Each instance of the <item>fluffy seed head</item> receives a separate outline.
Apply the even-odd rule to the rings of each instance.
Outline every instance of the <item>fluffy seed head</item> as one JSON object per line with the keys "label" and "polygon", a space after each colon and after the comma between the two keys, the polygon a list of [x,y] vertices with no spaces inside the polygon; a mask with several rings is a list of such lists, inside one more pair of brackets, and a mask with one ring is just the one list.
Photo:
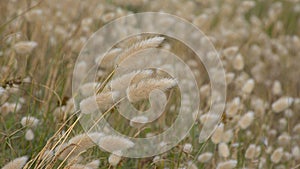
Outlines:
{"label": "fluffy seed head", "polygon": [[271,161],[276,164],[280,162],[282,158],[283,154],[283,148],[279,147],[281,148],[277,148],[272,154],[271,157]]}
{"label": "fluffy seed head", "polygon": [[93,82],[89,82],[91,83],[86,83],[79,87],[81,88],[79,89],[81,94],[85,97],[91,96],[95,94],[96,90],[96,87],[100,85],[99,83]]}
{"label": "fluffy seed head", "polygon": [[250,144],[245,153],[245,158],[249,159],[253,159],[255,157],[256,153],[256,146],[254,144]]}
{"label": "fluffy seed head", "polygon": [[273,85],[272,90],[273,94],[276,95],[281,95],[282,93],[282,87],[280,81],[276,80]]}
{"label": "fluffy seed head", "polygon": [[285,133],[281,134],[278,138],[278,141],[279,145],[285,146],[290,144],[291,138],[291,136],[289,134]]}
{"label": "fluffy seed head", "polygon": [[26,156],[21,157],[17,158],[12,161],[11,161],[8,163],[3,167],[1,168],[4,169],[22,169],[23,167],[26,163],[28,159],[28,157]]}
{"label": "fluffy seed head", "polygon": [[212,142],[215,144],[217,144],[221,142],[222,140],[223,135],[224,131],[224,125],[222,122],[216,129],[213,134],[211,138]]}
{"label": "fluffy seed head", "polygon": [[295,160],[299,160],[300,158],[300,148],[298,146],[294,146],[292,149],[292,155]]}
{"label": "fluffy seed head", "polygon": [[223,53],[226,57],[231,58],[229,57],[234,57],[237,53],[239,48],[237,47],[239,46],[233,46],[229,47],[223,50]]}
{"label": "fluffy seed head", "polygon": [[21,123],[23,127],[25,127],[34,128],[38,125],[39,121],[37,118],[30,116],[26,116],[28,117],[24,117],[21,119]]}
{"label": "fluffy seed head", "polygon": [[111,154],[108,159],[109,164],[113,166],[117,166],[120,161],[121,161],[121,157],[115,154]]}
{"label": "fluffy seed head", "polygon": [[226,114],[232,117],[233,116],[237,114],[235,113],[237,113],[239,109],[241,104],[240,103],[240,99],[239,97],[235,97],[228,105],[226,109]]}
{"label": "fluffy seed head", "polygon": [[111,152],[123,150],[130,148],[134,146],[134,143],[131,141],[129,139],[117,136],[113,136],[111,135],[109,136],[105,136],[100,139],[98,143],[99,146],[104,149]]}
{"label": "fluffy seed head", "polygon": [[130,126],[137,128],[141,128],[143,126],[148,122],[148,118],[144,116],[136,116],[138,117],[133,117],[130,121]]}
{"label": "fluffy seed head", "polygon": [[199,155],[197,160],[202,163],[206,163],[210,161],[213,155],[211,152],[204,152],[206,153],[201,153],[203,154]]}
{"label": "fluffy seed head", "polygon": [[28,129],[27,131],[26,129],[25,138],[27,141],[30,141],[34,139],[34,134],[32,130],[30,129]]}
{"label": "fluffy seed head", "polygon": [[127,96],[130,102],[135,102],[148,98],[151,91],[158,89],[157,90],[165,91],[174,87],[177,83],[175,79],[165,78],[161,79],[150,79],[144,80],[135,85],[131,85],[131,86],[127,88]]}
{"label": "fluffy seed head", "polygon": [[236,167],[237,163],[237,161],[235,160],[227,160],[229,161],[222,162],[217,165],[217,169],[232,169]]}
{"label": "fluffy seed head", "polygon": [[250,80],[247,80],[242,89],[242,92],[246,94],[250,94],[253,90],[254,89],[255,83],[253,79],[248,79]]}
{"label": "fluffy seed head", "polygon": [[193,149],[193,146],[191,144],[187,143],[188,144],[184,144],[183,148],[183,152],[188,153],[188,154],[192,153]]}
{"label": "fluffy seed head", "polygon": [[230,142],[231,141],[233,137],[233,133],[232,129],[231,129],[227,130],[227,131],[223,133],[222,137],[222,141],[226,143]]}
{"label": "fluffy seed head", "polygon": [[218,146],[218,150],[220,158],[221,157],[225,157],[225,158],[229,157],[230,153],[228,146],[226,143],[220,143]]}
{"label": "fluffy seed head", "polygon": [[37,45],[37,42],[31,41],[21,41],[23,42],[18,42],[18,43],[14,45],[14,50],[15,48],[16,53],[24,55],[25,54],[30,54],[33,50],[33,49],[37,47],[38,43]]}
{"label": "fluffy seed head", "polygon": [[239,71],[243,70],[244,66],[244,62],[243,58],[241,54],[239,54],[234,58],[233,63],[233,67],[234,69]]}
{"label": "fluffy seed head", "polygon": [[244,129],[248,128],[252,123],[254,119],[254,112],[250,111],[244,115],[239,121],[238,123],[241,128]]}
{"label": "fluffy seed head", "polygon": [[293,102],[293,98],[289,97],[282,97],[276,101],[272,104],[272,110],[276,113],[277,113],[281,112],[289,107],[290,107]]}
{"label": "fluffy seed head", "polygon": [[163,42],[164,38],[165,37],[153,37],[155,38],[151,38],[138,42],[130,47],[119,55],[117,59],[117,64],[121,63],[123,61],[128,57],[142,50],[150,48],[154,48],[161,44]]}

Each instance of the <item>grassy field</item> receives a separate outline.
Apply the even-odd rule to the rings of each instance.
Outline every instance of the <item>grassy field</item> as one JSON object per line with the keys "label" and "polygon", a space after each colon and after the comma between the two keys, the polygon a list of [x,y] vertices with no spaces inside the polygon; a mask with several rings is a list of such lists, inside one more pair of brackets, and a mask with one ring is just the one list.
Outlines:
{"label": "grassy field", "polygon": [[[275,0],[171,0],[167,1],[147,0],[0,0],[0,167],[7,169],[36,168],[41,169],[63,168],[78,169],[118,168],[122,169],[141,168],[199,169],[204,168],[232,169],[236,168],[251,169],[300,169],[300,98],[300,1],[296,0],[279,1]],[[86,83],[79,93],[84,100],[75,100],[75,107],[72,100],[77,96],[72,92],[73,76],[85,76],[84,70],[90,68],[76,59],[92,34],[114,19],[140,12],[166,12],[185,19],[200,29],[209,39],[218,53],[224,67],[226,80],[226,104],[222,115],[218,118],[208,114],[212,97],[211,84],[205,65],[197,58],[195,53],[179,40],[162,35],[145,34],[123,40],[114,46],[98,69],[95,83]],[[113,80],[110,76],[115,74],[113,64],[149,47],[167,50],[181,57],[182,61],[188,65],[193,73],[197,82],[196,94],[200,94],[199,113],[194,113],[195,123],[185,138],[170,150],[152,157],[140,158],[130,158],[122,157],[121,149],[130,149],[135,145],[126,138],[114,137],[104,132],[96,132],[86,135],[80,122],[80,112],[90,111],[95,108],[87,99],[96,91],[96,99],[104,117],[114,129],[130,137],[151,137],[163,132],[172,125],[178,116],[182,93],[176,83],[176,79],[163,71],[151,69],[141,70]],[[136,109],[146,111],[151,105],[148,99],[150,91],[158,88],[165,93],[167,104],[161,117],[148,125],[142,124],[149,119],[138,115],[135,121],[124,119],[118,112],[118,102],[113,105],[114,97],[122,101],[122,90]],[[205,123],[209,123],[217,118],[218,126],[206,141],[199,143],[199,135]],[[98,148],[90,138],[98,140],[100,144],[115,152],[111,153]],[[129,87],[122,85],[129,77],[133,77]],[[76,61],[80,71],[73,74]],[[148,145],[159,150],[161,145]],[[115,84],[115,90],[111,91],[110,84]],[[175,66],[166,64],[166,68]]]}

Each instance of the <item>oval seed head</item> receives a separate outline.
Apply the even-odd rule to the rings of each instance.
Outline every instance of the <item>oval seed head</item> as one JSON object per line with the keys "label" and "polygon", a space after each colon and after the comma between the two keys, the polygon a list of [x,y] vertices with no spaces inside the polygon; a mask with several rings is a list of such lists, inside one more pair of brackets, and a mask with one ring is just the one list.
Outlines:
{"label": "oval seed head", "polygon": [[37,118],[30,116],[26,116],[28,117],[23,117],[21,120],[21,125],[24,127],[34,128],[38,125],[39,121]]}
{"label": "oval seed head", "polygon": [[134,144],[131,140],[122,137],[109,135],[110,136],[105,136],[100,139],[98,143],[99,146],[105,150],[112,152],[117,151],[124,150],[130,148],[134,146]]}
{"label": "oval seed head", "polygon": [[290,107],[293,102],[293,98],[289,97],[282,97],[280,98],[272,104],[272,110],[276,113],[282,112],[284,110]]}
{"label": "oval seed head", "polygon": [[254,144],[250,144],[245,153],[245,158],[249,159],[253,159],[255,157],[256,153],[256,146]]}
{"label": "oval seed head", "polygon": [[292,155],[295,160],[300,160],[300,148],[298,146],[294,146],[292,149]]}
{"label": "oval seed head", "polygon": [[206,153],[201,153],[203,154],[199,155],[197,160],[202,163],[206,163],[210,161],[213,155],[211,152],[204,152]]}
{"label": "oval seed head", "polygon": [[284,133],[282,134],[278,137],[278,141],[279,145],[285,146],[290,144],[291,138],[291,137],[288,133]]}
{"label": "oval seed head", "polygon": [[30,129],[28,129],[25,134],[25,139],[28,141],[30,141],[34,139],[34,134],[32,130]]}
{"label": "oval seed head", "polygon": [[130,126],[137,128],[141,128],[142,127],[148,122],[148,118],[144,116],[136,116],[138,117],[133,117],[130,121]]}
{"label": "oval seed head", "polygon": [[233,57],[237,54],[239,48],[237,47],[239,46],[233,46],[229,47],[223,50],[223,54],[228,58]]}
{"label": "oval seed head", "polygon": [[200,121],[202,125],[212,126],[218,122],[219,118],[219,116],[214,114],[204,114],[200,116]]}
{"label": "oval seed head", "polygon": [[237,163],[237,161],[235,160],[228,160],[230,161],[221,162],[217,165],[217,169],[232,169],[236,167]]}
{"label": "oval seed head", "polygon": [[26,156],[21,157],[17,158],[12,161],[11,161],[8,163],[3,167],[1,168],[4,169],[22,169],[23,167],[26,163],[28,159],[28,157]]}
{"label": "oval seed head", "polygon": [[233,67],[234,69],[239,71],[243,70],[244,66],[244,62],[243,58],[241,54],[239,54],[234,58],[233,63]]}
{"label": "oval seed head", "polygon": [[213,134],[211,138],[212,142],[215,144],[217,144],[221,142],[222,141],[222,137],[224,132],[224,125],[222,122],[216,129]]}
{"label": "oval seed head", "polygon": [[281,148],[277,148],[272,154],[271,157],[271,161],[276,164],[280,162],[282,158],[283,154],[283,148],[279,147]]}
{"label": "oval seed head", "polygon": [[275,95],[281,95],[282,93],[282,87],[280,81],[276,80],[273,85],[272,89],[272,93]]}
{"label": "oval seed head", "polygon": [[116,154],[112,154],[110,155],[108,160],[110,165],[115,166],[117,166],[121,160],[121,156],[120,156]]}
{"label": "oval seed head", "polygon": [[228,84],[232,83],[234,78],[235,78],[235,74],[231,72],[230,72],[226,74],[226,83]]}
{"label": "oval seed head", "polygon": [[23,42],[18,42],[18,43],[14,45],[14,50],[15,48],[16,53],[24,55],[26,54],[30,54],[33,50],[33,49],[37,47],[38,43],[37,45],[37,42],[31,41],[21,41]]}
{"label": "oval seed head", "polygon": [[222,137],[222,141],[226,143],[230,142],[231,141],[233,137],[233,133],[232,129],[230,129],[225,132],[224,133]]}
{"label": "oval seed head", "polygon": [[228,146],[226,143],[220,143],[218,146],[219,156],[221,157],[225,157],[225,158],[229,157],[230,153]]}
{"label": "oval seed head", "polygon": [[236,114],[238,111],[241,105],[240,99],[239,97],[235,97],[226,108],[226,114],[231,117],[235,115],[236,115]]}
{"label": "oval seed head", "polygon": [[253,79],[248,79],[250,80],[247,80],[242,89],[242,92],[246,94],[250,94],[253,90],[254,89],[255,83]]}
{"label": "oval seed head", "polygon": [[91,83],[86,83],[79,87],[81,88],[79,89],[81,94],[85,97],[92,96],[94,95],[96,91],[96,87],[100,86],[100,84],[95,82],[89,82]]}
{"label": "oval seed head", "polygon": [[238,123],[241,128],[244,129],[248,128],[252,123],[254,119],[254,112],[250,111],[244,115],[239,121]]}
{"label": "oval seed head", "polygon": [[185,144],[184,144],[183,148],[183,152],[184,152],[188,154],[192,153],[193,149],[193,146],[191,144],[187,143]]}
{"label": "oval seed head", "polygon": [[158,90],[165,91],[172,88],[176,86],[177,83],[175,79],[167,78],[163,78],[161,79],[149,79],[143,80],[135,85],[131,85],[131,86],[126,89],[127,96],[130,102],[135,102],[148,98],[150,94],[152,91],[157,89]]}

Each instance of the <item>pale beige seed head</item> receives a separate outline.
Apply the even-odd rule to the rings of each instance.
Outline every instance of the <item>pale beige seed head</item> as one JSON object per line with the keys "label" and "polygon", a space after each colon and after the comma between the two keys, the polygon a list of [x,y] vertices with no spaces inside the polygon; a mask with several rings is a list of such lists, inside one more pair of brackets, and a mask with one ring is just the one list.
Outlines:
{"label": "pale beige seed head", "polygon": [[198,169],[197,165],[192,161],[189,161],[187,164],[187,169]]}
{"label": "pale beige seed head", "polygon": [[214,126],[215,123],[216,125],[219,119],[219,116],[214,114],[204,114],[200,116],[200,121],[202,125],[211,126],[209,127]]}
{"label": "pale beige seed head", "polygon": [[227,160],[229,161],[221,162],[217,165],[217,169],[234,169],[236,167],[237,163],[237,161],[235,160]]}
{"label": "pale beige seed head", "polygon": [[274,81],[272,89],[272,93],[275,95],[281,95],[282,93],[282,87],[280,81],[276,80],[277,81]]}
{"label": "pale beige seed head", "polygon": [[24,157],[20,157],[13,160],[8,163],[4,166],[3,165],[2,169],[22,169],[23,167],[26,163],[28,159],[28,157],[26,156],[22,156]]}
{"label": "pale beige seed head", "polygon": [[247,149],[245,153],[245,158],[249,159],[253,159],[255,157],[256,153],[256,145],[254,144],[250,144]]}
{"label": "pale beige seed head", "polygon": [[134,143],[130,140],[129,139],[117,136],[104,136],[99,140],[98,145],[105,150],[108,151],[112,152],[117,151],[124,150],[130,148],[134,146]]}
{"label": "pale beige seed head", "polygon": [[30,141],[34,139],[34,134],[32,130],[31,129],[27,129],[25,135],[25,139],[28,141]]}
{"label": "pale beige seed head", "polygon": [[96,87],[100,86],[100,84],[95,82],[89,82],[91,83],[86,83],[79,87],[81,88],[79,89],[81,94],[85,97],[92,96],[96,93]]}
{"label": "pale beige seed head", "polygon": [[283,154],[283,148],[279,147],[281,148],[277,148],[272,154],[271,157],[271,161],[276,164],[280,162],[282,158]]}
{"label": "pale beige seed head", "polygon": [[226,131],[225,131],[222,136],[222,142],[223,142],[227,143],[231,141],[233,137],[233,131],[234,130],[230,129]]}
{"label": "pale beige seed head", "polygon": [[15,48],[16,53],[24,55],[26,54],[30,54],[33,50],[33,49],[37,47],[38,43],[37,45],[37,42],[31,41],[21,41],[23,42],[19,42],[14,45],[14,50]]}
{"label": "pale beige seed head", "polygon": [[250,94],[253,90],[255,85],[255,81],[252,79],[247,80],[246,82],[242,88],[242,92],[246,94]]}
{"label": "pale beige seed head", "polygon": [[234,57],[237,53],[239,49],[239,47],[237,46],[232,46],[230,47],[229,47],[223,50],[223,54],[228,58],[230,58]]}
{"label": "pale beige seed head", "polygon": [[103,55],[98,56],[95,60],[95,63],[102,68],[110,68],[114,66],[113,64],[114,64],[117,57],[122,51],[122,49],[120,48],[115,48],[113,49],[112,49]]}
{"label": "pale beige seed head", "polygon": [[149,79],[143,80],[137,84],[136,85],[132,85],[129,87],[128,87],[126,92],[128,97],[129,101],[134,102],[135,102],[148,98],[150,94],[153,90],[158,90],[165,91],[174,87],[177,83],[175,79],[165,78],[161,78],[163,79]]}
{"label": "pale beige seed head", "polygon": [[300,160],[300,148],[298,146],[294,146],[292,149],[292,155],[295,160]]}
{"label": "pale beige seed head", "polygon": [[157,163],[161,160],[160,156],[155,156],[152,161],[154,162],[152,163]]}
{"label": "pale beige seed head", "polygon": [[224,131],[224,125],[222,122],[215,130],[211,138],[212,142],[215,144],[217,144],[221,142],[222,140],[223,135]]}
{"label": "pale beige seed head", "polygon": [[284,110],[290,107],[293,102],[293,98],[289,97],[281,97],[272,104],[272,110],[276,113],[282,112]]}
{"label": "pale beige seed head", "polygon": [[198,161],[202,163],[206,163],[210,161],[213,155],[211,152],[206,152],[201,154],[200,154],[197,159]]}
{"label": "pale beige seed head", "polygon": [[96,95],[96,101],[98,105],[98,107],[100,110],[104,112],[105,111],[110,108],[117,102],[120,97],[120,92],[116,91],[112,91],[110,92],[101,92],[100,94]]}
{"label": "pale beige seed head", "polygon": [[121,160],[121,156],[119,156],[115,154],[111,154],[108,159],[109,164],[113,166],[117,166]]}
{"label": "pale beige seed head", "polygon": [[116,63],[119,64],[123,61],[128,57],[129,57],[134,54],[142,50],[150,48],[155,48],[161,44],[163,42],[164,38],[165,37],[154,37],[136,43],[128,48],[128,49],[124,51],[118,56],[117,61]]}
{"label": "pale beige seed head", "polygon": [[193,148],[192,144],[188,143],[187,143],[185,144],[184,144],[183,148],[183,152],[187,153],[188,154],[192,153],[193,149]]}
{"label": "pale beige seed head", "polygon": [[90,96],[90,97],[83,99],[80,103],[80,107],[81,113],[85,114],[89,114],[93,113],[98,109],[98,105],[96,101],[96,97],[94,96]]}
{"label": "pale beige seed head", "polygon": [[27,117],[23,117],[21,120],[21,123],[23,127],[35,128],[39,123],[39,120],[36,118],[32,116],[25,116]]}
{"label": "pale beige seed head", "polygon": [[242,117],[239,121],[238,124],[241,128],[242,129],[247,129],[252,123],[254,119],[254,112],[250,111],[248,112],[243,116]]}
{"label": "pale beige seed head", "polygon": [[141,128],[142,127],[148,122],[148,117],[144,116],[136,116],[138,117],[133,117],[130,121],[130,126],[137,128]]}
{"label": "pale beige seed head", "polygon": [[228,146],[226,143],[220,143],[218,146],[218,150],[220,158],[221,157],[225,157],[225,158],[229,157],[230,153]]}
{"label": "pale beige seed head", "polygon": [[141,80],[151,76],[153,73],[153,71],[151,70],[138,70],[128,73],[124,74],[121,76],[114,79],[110,82],[110,88],[115,91],[125,91],[127,87],[131,84],[133,84],[141,81]]}
{"label": "pale beige seed head", "polygon": [[286,129],[284,128],[286,128],[288,123],[286,119],[284,118],[280,118],[278,122],[279,126],[278,125],[279,130],[281,130],[282,131]]}
{"label": "pale beige seed head", "polygon": [[241,54],[239,54],[234,58],[233,63],[233,67],[234,69],[239,71],[243,70],[244,66],[244,62],[243,58]]}
{"label": "pale beige seed head", "polygon": [[226,110],[226,114],[232,117],[233,116],[235,116],[239,109],[241,105],[240,98],[238,97],[236,97],[227,105]]}
{"label": "pale beige seed head", "polygon": [[228,84],[232,83],[235,77],[235,74],[232,72],[230,72],[226,74],[226,83]]}
{"label": "pale beige seed head", "polygon": [[284,146],[286,146],[290,144],[291,140],[291,136],[287,133],[285,133],[281,134],[278,138],[278,140],[277,140],[279,145]]}
{"label": "pale beige seed head", "polygon": [[78,150],[85,150],[90,148],[94,146],[95,146],[95,142],[99,141],[104,135],[103,133],[97,132],[92,132],[94,133],[90,133],[86,134],[87,133],[77,135],[71,138],[68,143],[71,144],[75,144]]}

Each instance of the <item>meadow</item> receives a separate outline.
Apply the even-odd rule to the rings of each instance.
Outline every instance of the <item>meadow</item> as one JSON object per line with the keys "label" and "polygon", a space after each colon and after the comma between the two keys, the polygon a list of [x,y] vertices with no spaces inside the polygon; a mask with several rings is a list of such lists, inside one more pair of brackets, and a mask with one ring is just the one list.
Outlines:
{"label": "meadow", "polygon": [[[0,168],[5,169],[59,169],[130,169],[134,168],[141,169],[213,169],[296,169],[300,167],[300,0],[294,0],[165,0],[4,0],[0,0]],[[103,38],[89,46],[90,39],[94,33],[116,19],[143,12],[159,12],[168,13],[183,19],[198,28],[213,47],[215,53],[208,53],[222,61],[222,72],[211,78],[208,67],[197,57],[197,53],[179,39],[162,34],[145,33],[123,39],[112,46],[107,52],[83,62],[79,56],[92,55],[82,49],[100,50],[99,44],[111,43],[110,39]],[[139,146],[129,138],[151,138],[168,131],[177,118],[181,118],[185,124],[192,124],[191,128],[183,126],[173,135],[175,140],[182,137],[179,142],[169,147],[168,143],[162,141],[155,144],[150,143]],[[163,52],[153,56],[148,56],[153,48],[173,53],[185,64],[172,62]],[[99,124],[98,129],[87,132],[87,128],[99,123],[99,119],[105,119],[113,129],[129,137],[115,136],[106,124]],[[221,114],[209,114],[213,100],[224,97],[224,104],[220,103]],[[155,154],[138,158],[130,158],[125,153],[140,146],[139,155]],[[213,93],[212,84],[214,80],[219,80],[226,93]],[[134,109],[148,112],[144,114],[139,114],[125,108],[120,103],[127,99]],[[208,125],[212,131],[201,141],[201,133]],[[132,21],[132,25],[143,22],[152,29],[155,21],[138,21]],[[134,26],[127,29],[119,26],[120,32],[135,30]],[[189,112],[186,117],[180,114],[181,109]],[[147,68],[150,64],[154,67],[160,65],[162,69]],[[171,76],[167,70],[173,71],[178,77]],[[88,80],[91,68],[95,73]],[[160,20],[161,24],[168,24],[168,20]],[[164,105],[162,115],[158,113]],[[97,108],[101,113],[94,113]],[[90,64],[96,65],[95,70]],[[189,80],[192,76],[196,81]]]}

